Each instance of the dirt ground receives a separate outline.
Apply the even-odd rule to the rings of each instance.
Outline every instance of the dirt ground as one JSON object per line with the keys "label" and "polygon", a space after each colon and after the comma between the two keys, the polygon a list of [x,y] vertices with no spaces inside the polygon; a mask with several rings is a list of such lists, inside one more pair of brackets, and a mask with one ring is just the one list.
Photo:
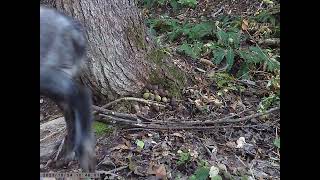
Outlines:
{"label": "dirt ground", "polygon": [[[165,166],[166,171],[173,177],[177,177],[176,172],[181,172],[185,175],[190,175],[197,169],[197,164],[191,160],[191,163],[180,165],[176,163],[179,159],[178,152],[180,150],[188,151],[192,155],[191,159],[199,159],[206,160],[211,164],[217,164],[223,167],[226,167],[228,172],[234,174],[245,174],[252,170],[255,175],[263,179],[274,179],[280,175],[280,167],[278,161],[281,155],[273,145],[273,141],[276,133],[280,133],[279,116],[279,112],[269,116],[267,120],[253,119],[245,125],[241,126],[218,128],[216,130],[204,131],[164,131],[124,129],[118,128],[115,124],[112,133],[101,136],[97,136],[97,146],[96,148],[98,163],[97,169],[107,171],[121,167],[126,167],[123,170],[116,172],[117,176],[132,179],[147,179],[153,171],[161,165]],[[42,123],[61,116],[60,110],[49,100],[43,97],[43,101],[40,105],[40,113],[43,117]],[[44,172],[70,172],[70,168],[77,172],[78,168],[77,162],[74,162],[67,167],[57,169],[53,168],[45,168],[40,170]],[[241,137],[245,137],[246,145],[242,148],[236,148],[236,142]],[[143,151],[137,148],[136,141],[138,139],[143,140],[145,144]],[[127,166],[132,164],[134,172]]]}

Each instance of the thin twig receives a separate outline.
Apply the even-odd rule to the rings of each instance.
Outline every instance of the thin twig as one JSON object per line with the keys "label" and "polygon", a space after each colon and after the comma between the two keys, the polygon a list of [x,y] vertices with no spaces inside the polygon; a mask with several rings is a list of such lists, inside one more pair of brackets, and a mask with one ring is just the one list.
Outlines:
{"label": "thin twig", "polygon": [[135,125],[139,122],[135,121],[134,121],[126,119],[121,118],[108,115],[103,114],[99,114],[100,116],[110,119],[114,121],[121,122],[126,124]]}
{"label": "thin twig", "polygon": [[254,163],[252,163],[249,169],[250,169],[252,177],[254,180],[256,179],[254,175],[253,168],[252,170],[253,164]]}
{"label": "thin twig", "polygon": [[280,107],[274,107],[276,108],[271,108],[270,110],[263,112],[261,112],[247,116],[241,118],[235,119],[228,119],[213,121],[216,123],[233,123],[246,121],[250,119],[258,117],[264,115],[272,113],[274,111],[280,110]]}
{"label": "thin twig", "polygon": [[63,138],[61,144],[60,144],[55,157],[54,160],[55,161],[57,161],[58,157],[59,157],[65,142],[65,138]]}
{"label": "thin twig", "polygon": [[233,117],[238,116],[244,112],[244,111],[234,115],[229,116],[219,119],[214,120],[196,121],[181,121],[179,122],[183,124],[194,125],[205,125],[221,123],[229,123],[240,122],[248,120],[254,118],[267,114],[271,113],[272,112],[280,109],[280,107],[275,107],[277,108],[273,108],[267,111],[254,114],[240,118],[236,119],[232,119]]}
{"label": "thin twig", "polygon": [[102,107],[99,107],[94,105],[92,106],[93,108],[96,112],[97,114],[98,112],[101,113],[108,115],[124,118],[135,120],[139,119],[138,118],[135,114],[131,114],[123,113],[116,112],[109,110],[106,109]]}
{"label": "thin twig", "polygon": [[150,105],[154,105],[162,107],[166,107],[165,105],[152,101],[139,98],[131,97],[122,97],[124,98],[120,98],[113,101],[101,107],[103,108],[107,108],[121,101],[135,101],[143,103]]}

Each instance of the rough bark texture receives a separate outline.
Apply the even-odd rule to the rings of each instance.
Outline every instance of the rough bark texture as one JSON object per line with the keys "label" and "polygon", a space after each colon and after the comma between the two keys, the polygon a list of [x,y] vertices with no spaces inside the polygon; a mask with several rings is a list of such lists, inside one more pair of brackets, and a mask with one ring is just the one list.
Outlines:
{"label": "rough bark texture", "polygon": [[85,84],[91,87],[93,94],[97,97],[104,97],[110,100],[114,99],[118,97],[139,92],[143,87],[149,77],[151,69],[151,63],[146,60],[148,53],[153,45],[147,38],[146,30],[142,16],[132,0],[56,0],[43,0],[39,4],[48,4],[68,15],[73,17],[83,24],[86,29],[86,34],[88,41],[88,67],[84,72],[82,80]]}

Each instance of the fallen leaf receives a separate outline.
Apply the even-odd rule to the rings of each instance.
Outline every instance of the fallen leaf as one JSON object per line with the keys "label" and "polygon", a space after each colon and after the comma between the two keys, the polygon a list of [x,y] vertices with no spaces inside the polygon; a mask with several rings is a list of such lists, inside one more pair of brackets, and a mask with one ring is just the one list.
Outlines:
{"label": "fallen leaf", "polygon": [[209,60],[204,58],[200,58],[202,59],[198,60],[202,63],[207,65],[211,67],[214,67],[214,63],[213,65],[212,61]]}
{"label": "fallen leaf", "polygon": [[144,147],[144,142],[140,140],[136,140],[136,142],[137,146],[141,148],[142,150]]}
{"label": "fallen leaf", "polygon": [[248,27],[248,21],[244,19],[242,22],[241,28],[242,26],[242,30],[247,31]]}
{"label": "fallen leaf", "polygon": [[120,144],[110,149],[112,151],[117,150],[121,150],[119,149],[124,150],[128,150],[129,148],[129,147],[123,144]]}
{"label": "fallen leaf", "polygon": [[155,173],[156,177],[160,178],[161,179],[167,179],[167,175],[165,166],[162,164],[155,170]]}

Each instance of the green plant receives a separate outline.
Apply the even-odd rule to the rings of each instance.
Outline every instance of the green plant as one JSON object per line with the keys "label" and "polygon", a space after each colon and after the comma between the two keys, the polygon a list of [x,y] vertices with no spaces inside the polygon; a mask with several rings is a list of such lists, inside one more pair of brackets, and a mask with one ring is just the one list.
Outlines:
{"label": "green plant", "polygon": [[[266,67],[266,70],[274,73],[280,69],[280,58],[268,49],[262,49],[258,44],[249,46],[241,46],[242,43],[247,44],[247,40],[251,36],[240,30],[242,22],[241,17],[234,17],[227,15],[217,17],[217,22],[205,21],[194,23],[195,22],[190,23],[186,18],[183,23],[177,19],[171,18],[167,16],[162,16],[158,19],[152,19],[147,22],[154,33],[162,36],[160,40],[172,42],[176,41],[179,45],[177,51],[182,53],[196,60],[209,53],[213,63],[217,65],[224,63],[227,64],[226,71],[230,73],[236,73],[236,76],[243,79],[249,79],[251,70],[253,70],[259,67]],[[269,11],[261,11],[257,16],[248,19],[253,21],[273,23],[274,15]],[[178,4],[190,2],[186,0],[178,0]]]}
{"label": "green plant", "polygon": [[233,66],[235,61],[235,57],[237,52],[236,49],[240,47],[240,33],[235,30],[229,31],[224,31],[220,29],[216,32],[217,40],[218,38],[218,43],[215,45],[210,47],[212,51],[213,55],[213,62],[218,65],[225,59],[226,59],[227,69],[227,71],[230,71]]}
{"label": "green plant", "polygon": [[136,141],[136,145],[141,149],[145,148],[144,147],[144,142],[138,139]]}
{"label": "green plant", "polygon": [[213,177],[212,176],[211,180],[222,180],[222,177],[218,175]]}
{"label": "green plant", "polygon": [[272,77],[268,82],[267,87],[269,90],[273,90],[273,93],[274,91],[276,95],[280,95],[280,75],[278,74],[274,75],[276,76],[272,76]]}
{"label": "green plant", "polygon": [[194,174],[188,179],[190,180],[206,180],[209,176],[209,168],[207,167],[201,167],[199,168],[198,168]]}
{"label": "green plant", "polygon": [[241,41],[246,41],[247,36],[242,35],[240,31],[235,28],[230,28],[226,31],[219,28],[216,32],[216,36],[218,40],[218,42],[209,47],[212,52],[212,61],[217,65],[221,64],[224,59],[226,60],[227,68],[228,73],[232,68],[234,66],[235,60],[240,58],[243,60],[239,70],[237,73],[237,77],[248,78],[248,76],[243,76],[248,74],[250,67],[261,64],[266,64],[267,70],[273,72],[280,69],[280,62],[275,59],[279,57],[274,55],[270,51],[266,50],[262,50],[258,45],[254,46],[250,46],[247,48],[241,48],[240,45]]}
{"label": "green plant", "polygon": [[189,152],[178,151],[179,156],[179,160],[177,161],[177,165],[180,165],[185,164],[190,161],[191,157],[191,156]]}
{"label": "green plant", "polygon": [[213,79],[217,86],[219,90],[230,91],[240,91],[240,92],[244,90],[245,88],[243,86],[239,85],[235,82],[235,78],[230,75],[231,74],[225,73],[216,73],[213,77]]}
{"label": "green plant", "polygon": [[[184,2],[185,0],[180,3],[179,4],[178,0],[140,0],[138,3],[138,4],[140,7],[144,7],[150,9],[154,8],[163,7],[169,5],[172,7],[173,11],[176,11],[180,9],[184,6],[192,7],[196,7],[195,6],[197,3],[192,2],[197,0],[188,0],[186,1],[190,1],[190,3],[186,2]],[[194,3],[195,5],[193,5]]]}
{"label": "green plant", "polygon": [[149,26],[151,30],[149,30],[155,34],[165,34],[168,38],[169,41],[173,41],[177,39],[182,36],[186,37],[188,40],[190,42],[202,40],[204,37],[213,36],[215,31],[216,31],[213,22],[209,21],[202,22],[194,24],[195,23],[183,23],[179,22],[179,20],[165,16],[161,16],[160,18],[147,20],[147,23]]}
{"label": "green plant", "polygon": [[[263,10],[260,12],[254,17],[252,18],[258,22],[263,23],[271,23],[272,26],[276,26],[277,24],[275,23],[277,23],[276,19],[274,15],[275,14],[277,13],[277,9],[275,8],[271,9]],[[274,11],[276,12],[273,12]]]}
{"label": "green plant", "polygon": [[263,112],[270,108],[271,106],[271,105],[275,104],[279,104],[280,100],[280,97],[278,95],[271,93],[272,94],[267,97],[262,98],[262,100],[259,104],[258,109],[259,112]]}
{"label": "green plant", "polygon": [[108,132],[109,130],[110,132],[110,128],[104,123],[95,121],[93,124],[93,128],[98,136],[100,136]]}
{"label": "green plant", "polygon": [[187,55],[188,56],[193,57],[191,58],[195,59],[199,58],[202,51],[203,45],[203,44],[199,42],[196,42],[192,44],[185,43],[178,47],[178,51],[183,53]]}
{"label": "green plant", "polygon": [[201,22],[197,24],[193,25],[189,24],[186,24],[186,25],[182,27],[184,33],[189,39],[190,40],[201,40],[201,38],[208,36],[213,35],[214,31],[215,31],[215,27],[213,23],[209,21],[207,22]]}
{"label": "green plant", "polygon": [[157,7],[158,6],[162,6],[166,5],[169,1],[170,0],[141,0],[143,1],[139,1],[138,5],[140,5],[141,7],[141,5],[147,8]]}
{"label": "green plant", "polygon": [[197,0],[179,0],[178,3],[184,6],[192,7],[192,8],[196,7],[197,3]]}
{"label": "green plant", "polygon": [[176,29],[180,28],[179,21],[176,19],[171,18],[167,16],[160,16],[160,18],[155,19],[151,19],[147,20],[147,23],[151,29],[152,32],[162,33],[166,33],[176,31]]}

